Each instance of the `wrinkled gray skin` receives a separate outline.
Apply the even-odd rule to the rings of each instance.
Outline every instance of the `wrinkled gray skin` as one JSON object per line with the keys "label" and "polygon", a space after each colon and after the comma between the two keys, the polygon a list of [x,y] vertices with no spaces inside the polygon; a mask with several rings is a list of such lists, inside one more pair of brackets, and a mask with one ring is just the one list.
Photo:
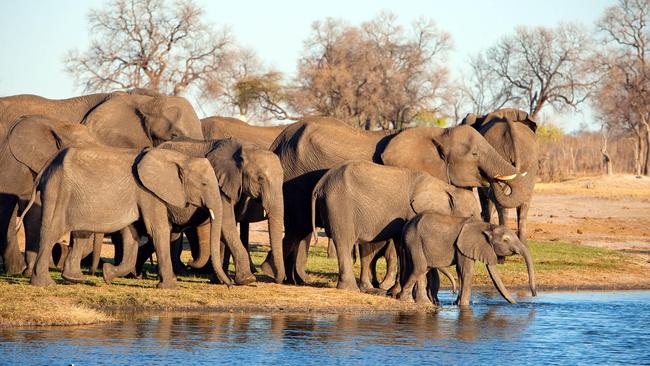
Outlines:
{"label": "wrinkled gray skin", "polygon": [[[172,288],[177,281],[171,268],[170,251],[171,228],[168,211],[177,216],[194,216],[199,208],[203,208],[202,213],[204,219],[211,217],[211,243],[214,256],[213,267],[221,280],[230,285],[229,279],[221,269],[218,249],[221,230],[221,220],[222,208],[217,179],[209,161],[203,158],[191,158],[185,154],[163,149],[153,149],[143,152],[137,150],[100,147],[88,148],[69,148],[61,151],[43,173],[39,181],[43,211],[39,250],[31,283],[38,286],[54,285],[48,269],[52,246],[57,239],[66,232],[101,233],[121,232],[124,244],[124,258],[118,267],[105,263],[103,269],[104,280],[109,284],[114,277],[125,275],[132,271],[136,260],[138,234],[135,223],[141,221],[146,233],[153,238],[159,265],[160,281],[157,287]],[[71,261],[77,256],[70,254],[67,259]]]}
{"label": "wrinkled gray skin", "polygon": [[[266,212],[271,248],[279,253],[274,257],[275,268],[284,268],[282,253],[282,239],[284,215],[282,188],[282,168],[278,157],[268,150],[255,145],[243,144],[233,138],[209,141],[175,141],[164,143],[161,147],[182,152],[191,156],[208,158],[217,175],[221,189],[224,212],[222,231],[223,240],[234,255],[237,273],[235,281],[238,285],[253,282],[255,278],[250,271],[249,256],[237,234],[235,204],[247,199],[259,205]],[[200,227],[198,231],[199,247],[199,256],[189,265],[198,269],[207,263],[211,253]],[[275,278],[280,284],[285,276],[281,270]]]}
{"label": "wrinkled gray skin", "polygon": [[[245,144],[251,144],[263,149],[269,150],[273,142],[277,137],[287,126],[254,126],[235,118],[226,117],[212,116],[201,120],[204,136],[206,140],[211,140],[222,139],[232,137]],[[244,194],[235,206],[235,218],[240,226],[240,240],[248,252],[249,248],[249,223],[262,221],[269,219],[264,211],[268,212],[269,205],[265,203],[261,204],[258,200],[262,197],[256,197],[249,194]],[[224,260],[226,264],[229,260],[229,253],[226,253]],[[198,241],[202,242],[201,232],[199,229],[198,234]],[[191,235],[187,238],[192,242],[196,236]],[[270,239],[273,242],[273,235],[269,231]]]}
{"label": "wrinkled gray skin", "polygon": [[351,255],[354,243],[359,242],[361,247],[366,243],[391,239],[399,240],[404,224],[418,213],[427,210],[464,217],[478,215],[478,206],[473,193],[469,190],[455,187],[441,181],[424,172],[418,172],[406,169],[384,166],[365,161],[351,161],[331,169],[321,178],[313,190],[311,203],[312,211],[312,225],[315,233],[316,217],[320,219],[319,224],[332,239],[336,247],[339,266],[339,280],[337,285],[338,289],[359,290],[352,269],[352,259]]}
{"label": "wrinkled gray skin", "polygon": [[[292,124],[281,133],[271,148],[280,158],[284,172],[285,234],[283,245],[287,278],[288,283],[304,283],[306,279],[305,267],[311,233],[309,200],[314,186],[328,169],[349,160],[361,160],[426,172],[439,179],[458,187],[476,187],[488,183],[494,185],[501,179],[511,178],[516,173],[515,168],[500,156],[477,131],[467,125],[445,129],[439,128],[420,127],[396,131],[365,131],[352,128],[334,118],[314,117]],[[261,269],[268,274],[274,273],[269,254]],[[513,193],[519,190],[520,176],[507,182]]]}
{"label": "wrinkled gray skin", "polygon": [[[199,139],[203,138],[200,122],[190,103],[182,97],[165,96],[154,93],[136,90],[131,92],[102,93],[61,100],[53,100],[33,95],[18,95],[0,98],[0,168],[5,174],[0,175],[0,251],[3,255],[5,271],[9,274],[17,274],[25,271],[29,276],[35,255],[31,250],[38,241],[39,228],[33,224],[40,221],[40,207],[37,203],[26,218],[25,227],[28,237],[27,264],[19,251],[16,233],[12,224],[18,213],[18,204],[25,205],[33,186],[33,177],[39,172],[33,167],[41,164],[34,162],[24,162],[24,167],[14,162],[24,160],[19,157],[34,153],[39,159],[52,157],[52,148],[47,144],[39,144],[43,132],[37,129],[33,131],[21,130],[20,140],[33,143],[24,145],[33,150],[23,149],[21,145],[15,145],[10,149],[9,133],[19,117],[25,115],[39,115],[59,121],[63,124],[85,125],[91,137],[99,143],[108,146],[131,148],[140,148],[155,145],[178,136],[185,136]],[[60,132],[56,138],[64,138]]]}
{"label": "wrinkled gray skin", "polygon": [[532,120],[526,112],[516,109],[504,108],[480,117],[471,113],[466,116],[462,123],[470,125],[479,131],[501,156],[513,163],[520,172],[528,172],[527,176],[523,180],[522,190],[518,193],[508,196],[502,195],[503,191],[484,187],[479,189],[479,194],[482,210],[482,218],[489,223],[495,206],[497,211],[500,225],[504,225],[506,221],[505,208],[516,208],[517,214],[518,235],[521,241],[526,243],[527,239],[526,230],[527,216],[538,171],[538,147],[535,132],[537,127],[536,122]]}
{"label": "wrinkled gray skin", "polygon": [[[429,269],[456,265],[459,280],[460,290],[456,303],[461,306],[469,306],[470,302],[475,259],[485,263],[495,286],[501,295],[510,303],[515,303],[501,280],[496,264],[507,256],[518,254],[524,258],[528,271],[531,294],[536,297],[536,288],[533,261],[526,245],[520,241],[513,231],[504,226],[498,226],[472,218],[468,219],[443,215],[430,211],[426,211],[417,215],[405,225],[402,237],[404,255],[399,256],[401,264],[408,274],[402,277],[403,285],[399,297],[403,300],[413,300],[413,289],[416,284],[416,302],[428,302],[427,285],[427,273]],[[432,295],[436,298],[437,287]]]}

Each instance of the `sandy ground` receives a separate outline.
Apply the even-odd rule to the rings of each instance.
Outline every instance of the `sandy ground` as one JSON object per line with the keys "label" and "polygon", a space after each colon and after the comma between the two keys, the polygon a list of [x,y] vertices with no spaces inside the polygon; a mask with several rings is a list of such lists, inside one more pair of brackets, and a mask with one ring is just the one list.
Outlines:
{"label": "sandy ground", "polygon": [[[650,177],[637,178],[630,175],[618,175],[610,177],[581,178],[560,183],[541,183],[536,186],[536,191],[529,213],[529,237],[538,240],[562,240],[585,245],[615,249],[650,255]],[[514,219],[515,214],[513,210],[509,216]]]}

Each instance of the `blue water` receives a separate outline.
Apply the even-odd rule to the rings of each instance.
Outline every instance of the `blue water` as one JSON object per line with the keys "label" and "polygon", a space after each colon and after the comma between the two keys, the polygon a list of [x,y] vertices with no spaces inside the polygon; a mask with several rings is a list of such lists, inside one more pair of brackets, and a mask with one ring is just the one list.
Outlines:
{"label": "blue water", "polygon": [[[618,292],[580,292],[542,293],[536,298],[520,298],[518,304],[508,305],[500,298],[475,293],[471,311],[448,305],[437,313],[425,314],[306,315],[302,314],[197,314],[133,315],[120,322],[95,326],[0,329],[0,364],[23,365],[74,365],[230,364],[317,365],[340,364],[479,364],[650,364],[650,291],[622,291]],[[442,302],[451,303],[453,295],[443,293]]]}

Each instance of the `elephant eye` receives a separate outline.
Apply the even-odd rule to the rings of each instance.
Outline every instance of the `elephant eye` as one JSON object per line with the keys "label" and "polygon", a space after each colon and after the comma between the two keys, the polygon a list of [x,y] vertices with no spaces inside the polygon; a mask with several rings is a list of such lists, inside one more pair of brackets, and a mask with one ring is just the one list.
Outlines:
{"label": "elephant eye", "polygon": [[478,157],[479,156],[479,152],[477,151],[473,151],[472,154],[473,156]]}
{"label": "elephant eye", "polygon": [[258,179],[259,182],[263,182],[265,180],[264,176],[259,176]]}

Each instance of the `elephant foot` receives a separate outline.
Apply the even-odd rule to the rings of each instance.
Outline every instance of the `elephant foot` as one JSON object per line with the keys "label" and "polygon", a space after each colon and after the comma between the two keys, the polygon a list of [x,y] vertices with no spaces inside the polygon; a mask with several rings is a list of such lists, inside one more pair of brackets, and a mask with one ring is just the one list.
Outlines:
{"label": "elephant foot", "polygon": [[379,288],[386,291],[390,289],[395,285],[395,281],[393,280],[384,280],[379,284]]}
{"label": "elephant foot", "polygon": [[66,280],[67,281],[75,283],[83,282],[85,279],[85,277],[80,270],[78,271],[73,271],[64,269],[62,273],[62,278]]}
{"label": "elephant foot", "polygon": [[412,296],[409,296],[409,294],[404,294],[404,292],[403,292],[399,294],[397,298],[398,299],[403,302],[413,302],[414,300]]}
{"label": "elephant foot", "polygon": [[27,267],[25,261],[19,253],[17,258],[5,258],[4,265],[4,269],[6,274],[12,276],[23,274],[23,273]]}
{"label": "elephant foot", "polygon": [[358,292],[360,291],[356,283],[357,282],[345,282],[339,281],[337,285],[337,289],[340,289],[353,291]]}
{"label": "elephant foot", "polygon": [[29,266],[24,270],[23,275],[29,278],[31,278],[33,275],[33,266]]}
{"label": "elephant foot", "polygon": [[104,263],[102,267],[102,273],[105,283],[110,284],[111,284],[112,280],[116,277],[115,271],[116,273],[116,267],[113,265],[109,263]]}
{"label": "elephant foot", "polygon": [[431,300],[427,297],[422,297],[416,296],[415,302],[418,304],[428,304],[432,303],[437,306],[439,306],[439,300],[436,298],[435,300]]}
{"label": "elephant foot", "polygon": [[387,295],[393,298],[398,298],[401,292],[401,286],[398,284],[400,283],[397,283],[391,287],[387,292]]}
{"label": "elephant foot", "polygon": [[244,274],[236,274],[235,277],[235,284],[238,285],[247,285],[256,282],[256,277],[251,273],[246,273]]}
{"label": "elephant foot", "polygon": [[172,289],[176,288],[177,283],[176,279],[174,279],[172,280],[161,281],[157,284],[157,288],[164,289]]}
{"label": "elephant foot", "polygon": [[377,288],[370,283],[365,283],[363,282],[359,284],[359,287],[362,292],[363,292],[369,293]]}
{"label": "elephant foot", "polygon": [[367,289],[369,288],[363,289],[365,288],[361,288],[361,292],[374,295],[381,295],[385,296],[387,294],[386,290],[375,288]]}
{"label": "elephant foot", "polygon": [[274,278],[276,277],[276,271],[274,266],[271,262],[267,261],[266,261],[262,263],[261,267],[260,267],[263,273],[268,276]]}
{"label": "elephant foot", "polygon": [[57,284],[55,282],[50,276],[48,272],[47,274],[39,276],[40,275],[35,274],[31,277],[30,284],[35,286],[44,287],[53,286]]}

